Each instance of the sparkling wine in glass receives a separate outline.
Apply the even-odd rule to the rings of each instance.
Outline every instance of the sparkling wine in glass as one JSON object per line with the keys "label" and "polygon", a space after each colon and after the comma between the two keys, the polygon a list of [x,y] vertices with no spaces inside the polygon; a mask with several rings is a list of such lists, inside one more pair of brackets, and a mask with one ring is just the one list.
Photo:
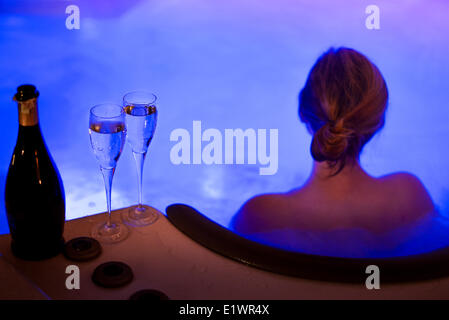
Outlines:
{"label": "sparkling wine in glass", "polygon": [[116,221],[112,221],[111,214],[111,193],[112,181],[117,162],[122,152],[125,142],[125,115],[121,106],[112,104],[101,104],[93,107],[90,111],[89,128],[90,139],[93,151],[99,163],[101,171],[103,175],[105,185],[108,216],[107,221],[95,226],[92,230],[92,236],[104,243],[114,243],[124,240],[128,235],[128,228],[123,224]]}
{"label": "sparkling wine in glass", "polygon": [[156,128],[157,118],[156,97],[154,94],[143,91],[134,91],[125,95],[123,99],[123,104],[125,112],[126,134],[128,143],[131,147],[136,164],[138,181],[138,205],[133,206],[126,211],[122,212],[123,221],[129,225],[137,227],[149,225],[155,222],[158,218],[158,214],[157,210],[147,205],[143,205],[142,196],[142,183],[144,162],[148,149],[153,137]]}

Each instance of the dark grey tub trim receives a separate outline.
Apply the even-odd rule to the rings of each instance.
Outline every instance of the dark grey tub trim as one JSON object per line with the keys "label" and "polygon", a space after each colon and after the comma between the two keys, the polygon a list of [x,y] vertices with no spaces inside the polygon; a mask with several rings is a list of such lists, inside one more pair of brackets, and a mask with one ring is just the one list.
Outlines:
{"label": "dark grey tub trim", "polygon": [[381,283],[389,282],[393,283],[421,281],[449,276],[449,247],[422,254],[403,257],[354,259],[313,255],[290,251],[262,244],[243,237],[223,227],[209,219],[192,207],[182,204],[173,204],[166,208],[168,220],[178,229],[193,240],[207,248],[219,254],[256,268],[284,275],[309,279],[325,281],[356,283],[364,283],[368,276],[365,272],[367,266],[374,265],[379,266]]}

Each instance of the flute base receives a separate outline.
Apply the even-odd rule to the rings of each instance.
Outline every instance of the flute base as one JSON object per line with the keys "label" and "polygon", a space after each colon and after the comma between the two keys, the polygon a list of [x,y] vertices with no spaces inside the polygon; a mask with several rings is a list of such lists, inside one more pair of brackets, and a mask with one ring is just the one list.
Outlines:
{"label": "flute base", "polygon": [[129,234],[129,230],[127,226],[122,223],[116,221],[112,221],[110,225],[107,224],[107,222],[103,222],[94,226],[92,230],[92,237],[96,239],[102,243],[115,243],[120,242],[126,239]]}
{"label": "flute base", "polygon": [[122,210],[122,219],[124,223],[130,226],[135,227],[141,227],[150,225],[157,221],[159,217],[159,213],[155,208],[145,205],[138,205],[130,207],[128,210]]}

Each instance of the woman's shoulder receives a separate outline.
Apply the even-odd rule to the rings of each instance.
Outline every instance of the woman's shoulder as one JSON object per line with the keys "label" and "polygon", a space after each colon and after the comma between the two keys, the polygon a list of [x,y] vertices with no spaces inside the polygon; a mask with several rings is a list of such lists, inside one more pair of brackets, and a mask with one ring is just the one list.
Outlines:
{"label": "woman's shoulder", "polygon": [[396,192],[411,192],[428,195],[428,193],[424,185],[418,177],[411,173],[405,172],[397,172],[393,173],[379,177],[377,180],[386,187],[398,188]]}
{"label": "woman's shoulder", "polygon": [[280,228],[284,226],[282,217],[287,210],[288,204],[288,200],[285,194],[264,194],[253,197],[244,203],[232,220],[230,225],[238,232],[245,233],[245,234],[265,231],[267,228],[272,229]]}
{"label": "woman's shoulder", "polygon": [[430,195],[421,180],[413,174],[406,172],[398,172],[383,176],[377,179],[381,185],[381,190],[389,195],[393,199],[401,204],[404,208],[408,208],[412,211],[419,212],[429,212],[434,210],[434,205]]}
{"label": "woman's shoulder", "polygon": [[388,174],[380,177],[378,178],[379,180],[390,181],[405,181],[413,183],[421,182],[419,178],[415,175],[411,173],[403,171],[399,172],[397,172]]}

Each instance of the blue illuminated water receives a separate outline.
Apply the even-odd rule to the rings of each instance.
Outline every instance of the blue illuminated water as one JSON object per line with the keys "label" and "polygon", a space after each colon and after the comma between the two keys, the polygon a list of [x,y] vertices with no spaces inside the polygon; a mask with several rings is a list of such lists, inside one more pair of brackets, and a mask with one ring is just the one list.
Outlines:
{"label": "blue illuminated water", "polygon": [[[71,219],[104,211],[106,207],[103,181],[89,142],[88,119],[90,107],[103,102],[121,103],[124,93],[138,89],[154,92],[158,97],[158,124],[145,164],[144,185],[144,202],[163,211],[167,205],[176,202],[192,205],[226,227],[232,216],[245,200],[258,193],[286,191],[303,183],[311,170],[310,137],[297,116],[297,96],[312,65],[318,56],[330,46],[349,46],[365,53],[382,71],[390,90],[390,102],[385,127],[366,147],[360,161],[370,174],[377,176],[398,171],[411,171],[423,181],[442,215],[449,214],[449,172],[447,168],[449,125],[449,18],[449,3],[442,0],[428,1],[376,1],[381,13],[381,30],[367,30],[365,26],[365,8],[371,1],[300,1],[296,0],[266,1],[243,0],[225,1],[189,0],[181,1],[70,1],[80,6],[81,22],[79,30],[66,30],[65,1],[4,1],[0,1],[0,109],[2,123],[0,127],[0,193],[4,192],[5,177],[17,134],[17,110],[12,98],[16,87],[23,83],[34,83],[40,91],[40,117],[43,133],[63,179],[67,197],[67,218]],[[250,128],[279,129],[279,171],[273,176],[260,176],[258,165],[173,165],[170,160],[170,133],[177,128],[185,128],[191,132],[193,120],[202,120],[203,129]],[[137,203],[136,173],[129,146],[126,146],[117,166],[112,193],[112,206],[117,208]],[[8,232],[4,209],[4,200],[0,197],[0,233]],[[434,238],[426,237],[418,241],[425,250],[431,247]]]}

